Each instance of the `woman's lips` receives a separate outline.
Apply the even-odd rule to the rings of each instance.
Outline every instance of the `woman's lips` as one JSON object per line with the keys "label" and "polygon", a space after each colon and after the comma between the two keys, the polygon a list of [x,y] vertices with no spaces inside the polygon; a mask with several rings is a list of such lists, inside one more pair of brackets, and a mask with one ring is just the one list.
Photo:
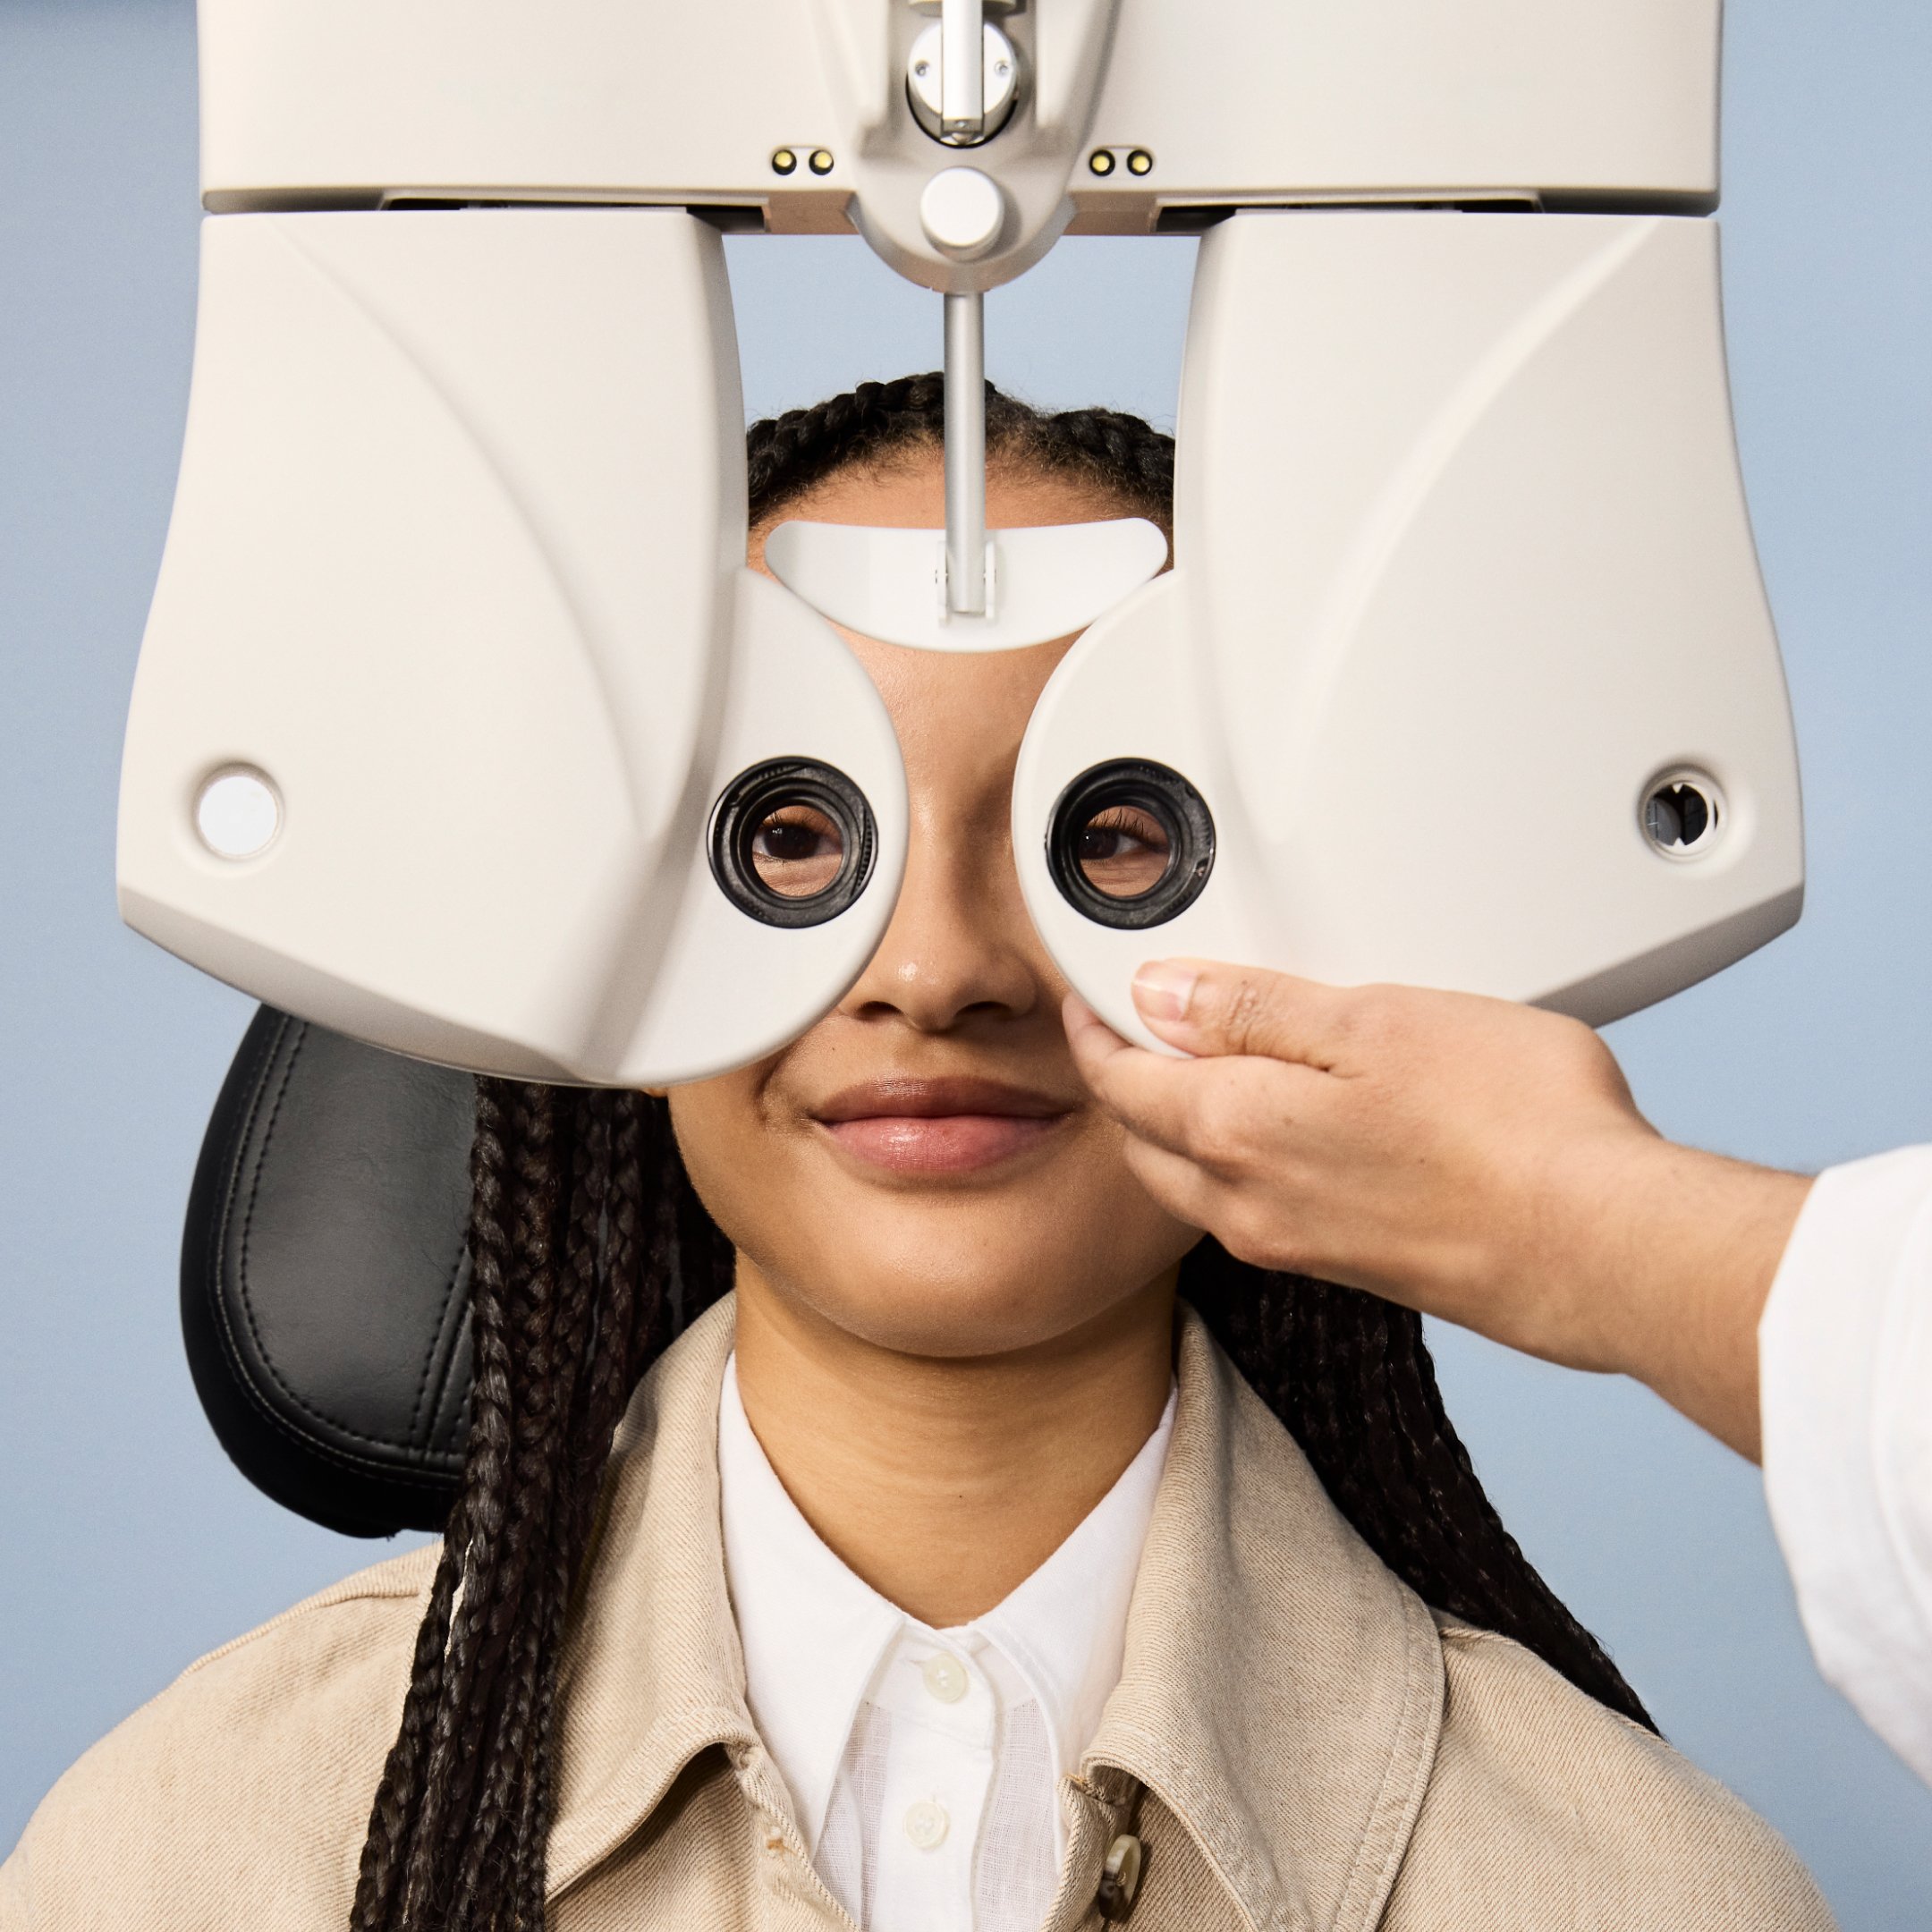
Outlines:
{"label": "woman's lips", "polygon": [[825,1124],[840,1147],[869,1165],[904,1174],[940,1174],[965,1173],[996,1165],[1036,1144],[1065,1116],[1046,1119],[990,1114],[954,1114],[940,1116],[875,1116]]}
{"label": "woman's lips", "polygon": [[814,1113],[843,1150],[869,1165],[901,1174],[934,1175],[963,1174],[997,1165],[1038,1144],[1070,1114],[1071,1106],[1051,1097],[985,1080],[889,1080],[846,1089]]}

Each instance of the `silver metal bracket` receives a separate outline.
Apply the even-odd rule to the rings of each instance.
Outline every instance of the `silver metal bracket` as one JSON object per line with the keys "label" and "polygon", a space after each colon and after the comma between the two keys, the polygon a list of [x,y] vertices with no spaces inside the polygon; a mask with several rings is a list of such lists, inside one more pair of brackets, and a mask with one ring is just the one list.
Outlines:
{"label": "silver metal bracket", "polygon": [[1011,38],[991,21],[984,22],[979,38],[979,116],[951,119],[945,78],[948,71],[945,22],[934,21],[918,34],[908,59],[906,86],[908,104],[917,123],[931,138],[951,147],[976,147],[991,139],[1007,123],[1019,99],[1021,76],[1020,56]]}
{"label": "silver metal bracket", "polygon": [[978,292],[945,295],[945,402],[944,453],[946,527],[946,607],[953,614],[978,616],[986,614],[986,445],[984,297]]}

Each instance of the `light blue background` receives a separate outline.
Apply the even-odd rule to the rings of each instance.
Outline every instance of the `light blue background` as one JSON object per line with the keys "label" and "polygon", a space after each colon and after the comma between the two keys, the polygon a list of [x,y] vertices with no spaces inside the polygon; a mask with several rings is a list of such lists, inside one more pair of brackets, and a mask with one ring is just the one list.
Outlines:
{"label": "light blue background", "polygon": [[[183,1366],[175,1319],[175,1241],[201,1126],[250,1005],[124,933],[113,912],[112,829],[120,722],[170,502],[191,344],[195,223],[193,32],[187,0],[4,0],[0,17],[0,1846],[65,1764],[196,1655],[377,1554],[280,1513],[232,1472],[204,1426]],[[1740,1154],[1807,1167],[1932,1133],[1932,760],[1925,750],[1932,690],[1932,11],[1919,0],[1738,0],[1728,30],[1725,218],[1731,337],[1743,460],[1790,670],[1806,768],[1812,889],[1804,924],[1762,955],[1613,1034],[1646,1108],[1671,1133]],[[1742,1792],[1796,1843],[1854,1932],[1932,1925],[1932,1799],[1811,1673],[1753,1473],[1634,1386],[1566,1376],[1444,1332],[1436,1336],[1450,1402],[1506,1520],[1580,1615],[1603,1636],[1679,1746]],[[993,375],[1036,401],[1113,403],[1172,419],[1191,243],[1071,242],[991,307]],[[733,242],[749,405],[757,413],[938,360],[936,303],[894,281],[854,242]]]}

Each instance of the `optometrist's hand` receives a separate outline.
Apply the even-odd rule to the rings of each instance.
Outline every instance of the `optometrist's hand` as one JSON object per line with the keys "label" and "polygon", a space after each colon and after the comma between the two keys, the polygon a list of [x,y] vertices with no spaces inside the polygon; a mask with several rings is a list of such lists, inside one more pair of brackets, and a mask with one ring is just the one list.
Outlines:
{"label": "optometrist's hand", "polygon": [[1258,970],[1170,960],[1142,969],[1135,1000],[1151,1030],[1193,1058],[1174,1060],[1129,1046],[1072,996],[1065,1018],[1076,1060],[1097,1098],[1126,1126],[1131,1165],[1168,1210],[1211,1233],[1240,1259],[1363,1288],[1567,1367],[1633,1375],[1744,1455],[1758,1453],[1756,1324],[1809,1181],[1671,1145],[1641,1117],[1611,1051],[1582,1023],[1502,1001],[1390,987],[1343,990]]}

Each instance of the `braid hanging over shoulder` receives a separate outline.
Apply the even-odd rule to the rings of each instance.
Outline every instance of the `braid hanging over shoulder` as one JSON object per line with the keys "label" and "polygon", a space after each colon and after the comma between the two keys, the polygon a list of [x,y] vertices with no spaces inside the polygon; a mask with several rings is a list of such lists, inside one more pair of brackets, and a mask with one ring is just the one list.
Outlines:
{"label": "braid hanging over shoulder", "polygon": [[[732,1287],[735,1256],[688,1182],[662,1099],[479,1080],[472,1161],[473,1398],[464,1475],[419,1631],[404,1708],[373,1806],[352,1919],[352,1932],[545,1932],[545,1853],[553,1803],[558,1661],[617,1422],[643,1370],[685,1326]],[[1609,1707],[1648,1725],[1644,1708],[1601,1648],[1550,1591],[1501,1523],[1445,1412],[1418,1317],[1364,1293],[1249,1267],[1205,1239],[1183,1265],[1182,1285],[1250,1384],[1296,1438],[1340,1511],[1394,1573],[1436,1607],[1519,1640]],[[750,524],[759,530],[841,469],[888,463],[942,441],[944,378],[928,373],[876,384],[753,426],[748,436]],[[1078,479],[1171,530],[1174,442],[1136,417],[1102,409],[1041,412],[987,386],[988,460]]]}
{"label": "braid hanging over shoulder", "polygon": [[1444,1407],[1419,1314],[1359,1291],[1252,1267],[1207,1239],[1183,1263],[1181,1287],[1251,1386],[1293,1435],[1338,1509],[1385,1564],[1436,1610],[1518,1640],[1597,1700],[1648,1729],[1656,1729],[1641,1703],[1605,1651],[1548,1587],[1500,1521]]}
{"label": "braid hanging over shoulder", "polygon": [[588,1550],[614,1428],[644,1368],[686,1323],[730,1288],[733,1256],[686,1181],[661,1099],[479,1080],[472,1161],[472,1419],[462,1492],[451,1519],[419,1637],[399,1731],[376,1796],[350,1925],[357,1932],[541,1932],[553,1784],[558,1674],[572,1589]]}

